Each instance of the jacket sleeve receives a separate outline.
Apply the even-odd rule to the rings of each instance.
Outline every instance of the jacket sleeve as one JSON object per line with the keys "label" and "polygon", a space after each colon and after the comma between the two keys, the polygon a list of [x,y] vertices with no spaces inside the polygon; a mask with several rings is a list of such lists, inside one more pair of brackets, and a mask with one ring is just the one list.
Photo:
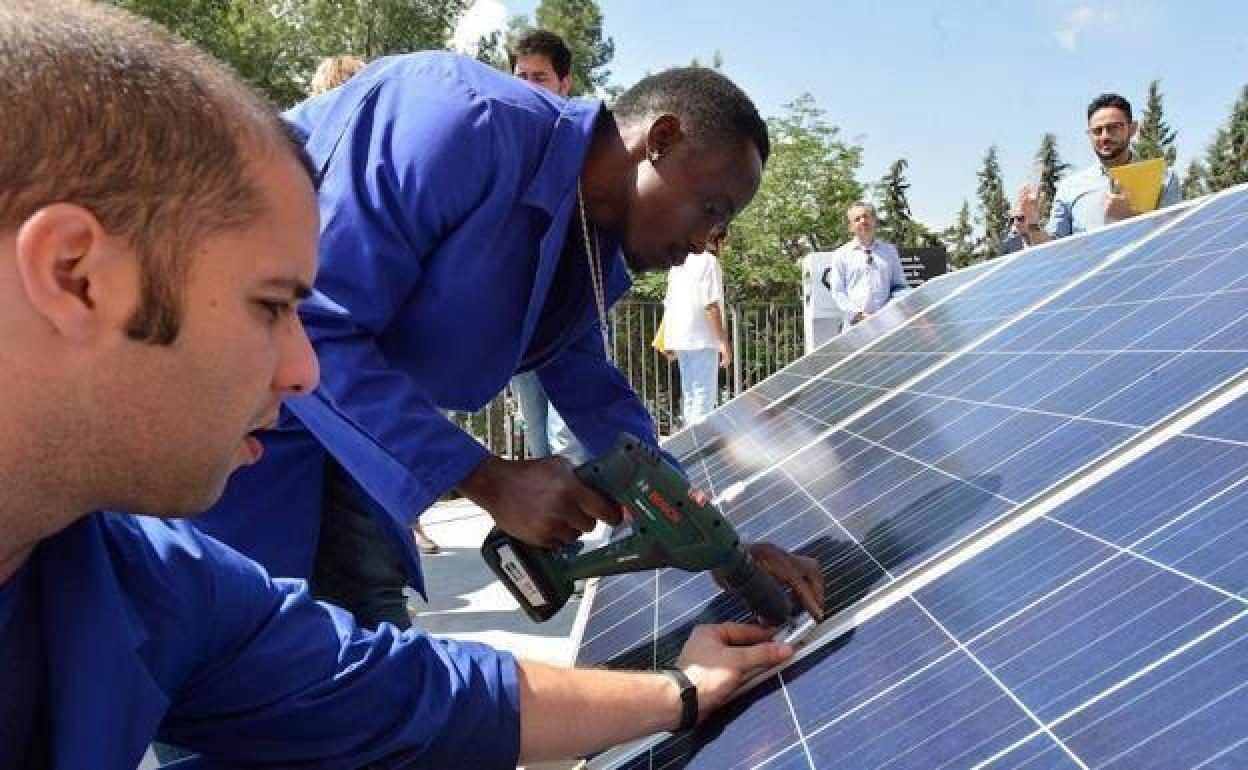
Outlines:
{"label": "jacket sleeve", "polygon": [[514,768],[519,753],[519,699],[516,663],[510,655],[480,644],[436,639],[414,630],[402,633],[386,623],[374,631],[359,628],[344,610],[312,600],[304,581],[270,579],[260,566],[201,534],[195,559],[198,577],[187,580],[188,569],[170,571],[171,591],[178,586],[179,600],[197,607],[199,622],[184,638],[162,638],[159,642],[184,654],[193,649],[197,662],[185,672],[158,734],[162,740],[200,752],[215,766],[359,767],[383,760],[383,766]]}
{"label": "jacket sleeve", "polygon": [[315,294],[300,311],[322,363],[321,389],[313,397],[291,404],[292,411],[334,452],[336,446],[324,434],[343,420],[357,428],[364,446],[338,457],[363,487],[393,514],[410,520],[482,462],[488,451],[444,417],[417,378],[389,363],[377,343],[423,278],[428,257],[486,195],[494,181],[497,130],[486,103],[427,97],[418,109],[401,109],[404,92],[395,84],[384,84],[368,96],[337,138],[319,143],[334,149],[324,164],[321,185],[321,265]]}
{"label": "jacket sleeve", "polygon": [[[595,324],[558,356],[538,369],[539,376],[551,402],[579,440],[593,457],[599,457],[610,449],[621,432],[628,432],[651,446],[658,446],[656,427],[648,411],[618,368],[606,358],[599,324]],[[679,469],[681,464],[669,454],[664,456]]]}

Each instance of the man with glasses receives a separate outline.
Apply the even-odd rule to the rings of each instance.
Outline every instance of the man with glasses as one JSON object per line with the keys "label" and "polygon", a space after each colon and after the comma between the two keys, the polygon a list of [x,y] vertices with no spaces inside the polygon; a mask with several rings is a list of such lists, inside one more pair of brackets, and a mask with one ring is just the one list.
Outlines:
{"label": "man with glasses", "polygon": [[[1138,123],[1133,120],[1131,104],[1121,95],[1109,93],[1098,96],[1088,107],[1088,136],[1099,163],[1067,177],[1058,185],[1050,211],[1047,230],[1039,225],[1037,191],[1030,184],[1024,187],[1019,199],[1018,212],[1022,218],[1020,227],[1023,238],[1031,245],[1082,232],[1137,215],[1124,192],[1118,190],[1107,169],[1133,162],[1130,144],[1138,129]],[[1181,200],[1180,185],[1173,170],[1168,170],[1158,207],[1173,205]]]}
{"label": "man with glasses", "polygon": [[1024,237],[1025,225],[1025,218],[1021,211],[1021,195],[1020,200],[1013,208],[1008,221],[1009,227],[1001,247],[999,255],[1004,256],[1027,248],[1028,244]]}

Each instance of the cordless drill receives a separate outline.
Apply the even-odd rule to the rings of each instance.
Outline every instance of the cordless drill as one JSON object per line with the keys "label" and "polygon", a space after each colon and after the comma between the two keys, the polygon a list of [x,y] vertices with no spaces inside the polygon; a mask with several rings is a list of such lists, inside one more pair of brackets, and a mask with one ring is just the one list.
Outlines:
{"label": "cordless drill", "polygon": [[568,549],[551,550],[526,544],[495,527],[482,545],[482,556],[532,620],[542,622],[557,614],[573,593],[575,580],[666,567],[695,572],[710,570],[718,585],[737,595],[765,624],[781,625],[789,620],[793,606],[784,588],[768,573],[757,566],[732,526],[689,480],[656,450],[630,435],[622,434],[608,454],[576,468],[576,476],[620,508],[632,529],[631,533],[593,550],[574,554]]}

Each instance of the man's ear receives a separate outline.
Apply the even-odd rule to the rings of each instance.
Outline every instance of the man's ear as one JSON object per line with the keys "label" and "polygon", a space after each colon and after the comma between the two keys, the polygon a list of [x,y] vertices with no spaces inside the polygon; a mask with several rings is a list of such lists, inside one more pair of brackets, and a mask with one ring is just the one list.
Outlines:
{"label": "man's ear", "polygon": [[[58,203],[41,208],[19,226],[16,239],[16,265],[26,296],[32,307],[56,332],[69,339],[87,341],[99,335],[111,318],[118,314],[118,300],[132,304],[134,297],[118,297],[119,283],[132,283],[117,273],[120,266],[114,239],[109,237],[92,212],[76,204]],[[110,302],[101,308],[102,296]]]}
{"label": "man's ear", "polygon": [[647,134],[647,156],[652,164],[670,153],[685,137],[680,119],[672,114],[662,114],[653,121]]}

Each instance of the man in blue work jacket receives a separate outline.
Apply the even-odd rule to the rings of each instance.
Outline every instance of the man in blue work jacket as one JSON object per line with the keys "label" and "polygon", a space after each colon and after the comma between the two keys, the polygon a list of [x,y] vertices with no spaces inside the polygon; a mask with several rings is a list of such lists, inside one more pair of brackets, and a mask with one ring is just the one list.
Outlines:
{"label": "man in blue work jacket", "polygon": [[[628,268],[664,271],[696,252],[751,201],[770,148],[765,124],[748,97],[722,74],[703,68],[675,69],[646,78],[623,94],[609,112],[597,101],[565,101],[466,57],[439,51],[377,60],[340,88],[306,102],[291,112],[320,176],[321,268],[314,296],[300,311],[322,363],[322,388],[291,406],[278,428],[263,435],[267,461],[240,474],[200,526],[284,576],[312,577],[317,594],[352,611],[364,625],[410,625],[402,590],[405,582],[423,590],[408,524],[442,494],[456,488],[490,513],[501,528],[525,541],[548,546],[571,542],[600,520],[618,523],[618,511],[574,477],[570,464],[560,459],[506,461],[494,456],[445,417],[442,410],[475,411],[489,402],[516,372],[537,371],[548,397],[593,456],[606,452],[622,431],[656,442],[651,416],[605,353],[604,312],[629,288]],[[755,558],[796,589],[808,608],[817,612],[818,564],[758,545]]]}
{"label": "man in blue work jacket", "polygon": [[[275,421],[281,399],[316,387],[318,365],[295,308],[315,280],[318,221],[310,168],[268,105],[217,63],[160,31],[104,4],[11,0],[0,6],[0,69],[20,75],[0,82],[0,393],[0,768],[135,768],[154,736],[202,753],[182,766],[513,768],[517,762],[582,754],[655,731],[686,727],[725,700],[752,668],[776,664],[792,654],[759,627],[727,624],[695,630],[672,674],[570,670],[521,661],[478,644],[438,640],[413,632],[363,630],[341,609],[312,601],[302,581],[273,580],[255,563],[178,519],[213,503],[232,469],[261,459],[256,432]],[[104,507],[125,507],[141,514],[101,513]]]}

